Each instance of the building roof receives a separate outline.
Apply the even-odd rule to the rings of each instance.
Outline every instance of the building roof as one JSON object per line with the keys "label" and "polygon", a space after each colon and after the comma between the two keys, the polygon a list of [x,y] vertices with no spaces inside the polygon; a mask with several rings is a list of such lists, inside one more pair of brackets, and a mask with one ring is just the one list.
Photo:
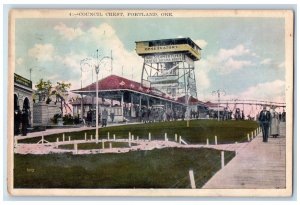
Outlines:
{"label": "building roof", "polygon": [[[111,75],[99,81],[98,82],[98,86],[99,92],[104,91],[111,91],[126,90],[130,90],[143,93],[148,94],[155,96],[161,97],[168,100],[172,100],[172,98],[166,94],[154,88],[145,87],[140,83],[115,75]],[[81,89],[73,90],[71,91],[74,92],[95,92],[96,90],[96,83],[93,83]]]}
{"label": "building roof", "polygon": [[[86,105],[93,105],[96,103],[96,99],[95,97],[93,102],[93,98],[90,96],[84,96],[83,99],[83,104]],[[75,98],[77,99],[73,99],[69,100],[69,103],[72,105],[81,105],[81,98]],[[110,105],[110,103],[106,101],[101,98],[99,98],[98,103],[98,104],[105,105]]]}
{"label": "building roof", "polygon": [[176,38],[166,39],[150,40],[141,41],[137,41],[134,43],[145,42],[149,42],[157,44],[162,43],[167,43],[174,44],[174,42],[178,42],[185,41],[190,43],[195,46],[199,49],[202,50],[191,38],[187,37],[183,38]]}

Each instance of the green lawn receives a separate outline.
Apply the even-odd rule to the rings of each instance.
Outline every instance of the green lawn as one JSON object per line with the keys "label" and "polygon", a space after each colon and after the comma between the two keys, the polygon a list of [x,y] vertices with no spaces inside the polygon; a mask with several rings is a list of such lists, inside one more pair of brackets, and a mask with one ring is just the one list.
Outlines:
{"label": "green lawn", "polygon": [[[99,142],[97,145],[94,141],[93,143],[82,143],[78,144],[78,150],[83,150],[98,149],[102,149],[102,142]],[[129,143],[127,142],[104,142],[104,148],[109,148],[109,143],[113,144],[112,145],[112,148],[129,148]],[[74,149],[74,145],[72,144],[67,144],[65,145],[59,145],[58,148],[61,149],[65,149],[72,150]],[[134,143],[131,143],[131,146],[135,146],[138,144]]]}
{"label": "green lawn", "polygon": [[[14,154],[14,187],[17,188],[190,188],[190,184],[188,175],[189,169],[193,169],[197,188],[201,188],[221,167],[220,159],[221,161],[220,151],[211,149],[203,149],[167,148],[163,149],[157,149],[149,151],[137,151],[119,154],[71,155],[73,154],[26,155]],[[225,152],[225,163],[229,162],[234,156],[235,152]]]}
{"label": "green lawn", "polygon": [[[192,144],[206,143],[206,139],[209,139],[210,143],[214,143],[214,136],[217,135],[219,144],[239,142],[243,142],[247,141],[247,133],[252,131],[258,127],[258,123],[254,121],[227,121],[205,120],[195,120],[191,121],[189,127],[186,126],[186,121],[165,122],[133,125],[127,125],[103,128],[99,129],[100,139],[103,138],[107,139],[107,132],[110,132],[110,138],[112,138],[114,133],[117,138],[128,138],[128,133],[130,132],[136,137],[137,135],[141,139],[148,139],[148,133],[151,132],[152,138],[153,140],[158,139],[164,139],[164,133],[168,133],[169,140],[174,140],[175,133],[182,136],[185,141]],[[87,138],[89,139],[91,135],[95,136],[95,130],[86,131],[69,133],[65,134],[67,140],[69,135],[72,139],[84,139],[84,133],[87,132]],[[45,139],[51,142],[55,142],[57,137],[61,142],[62,138],[62,134],[55,134],[53,135],[45,136]],[[38,142],[41,138],[33,138],[31,139],[19,140],[20,143],[34,143]]]}

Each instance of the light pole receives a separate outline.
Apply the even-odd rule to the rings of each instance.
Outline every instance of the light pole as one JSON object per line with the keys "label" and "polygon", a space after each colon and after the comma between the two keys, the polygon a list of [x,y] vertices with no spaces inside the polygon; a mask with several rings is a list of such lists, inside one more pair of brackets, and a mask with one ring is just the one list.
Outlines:
{"label": "light pole", "polygon": [[99,87],[98,82],[98,77],[100,64],[102,61],[102,60],[106,59],[110,59],[110,57],[106,56],[105,56],[100,60],[99,61],[99,57],[98,53],[99,51],[97,48],[96,52],[97,50],[97,59],[95,64],[96,80],[96,134],[95,139],[96,137],[96,143],[98,143],[99,135],[98,131],[99,125],[97,124],[99,124],[98,120],[99,112],[98,99],[99,101],[98,96],[98,91]]}
{"label": "light pole", "polygon": [[[84,67],[87,65],[90,69],[91,67],[91,66],[89,62],[90,61],[92,60],[88,58],[84,58],[86,59],[82,59],[80,62],[81,74],[81,90],[82,88],[82,72],[86,72],[87,70],[88,69]],[[81,94],[81,119],[83,120],[84,115],[83,106],[83,94]]]}
{"label": "light pole", "polygon": [[220,119],[220,113],[219,109],[220,105],[220,96],[223,95],[224,96],[226,94],[224,90],[222,90],[218,89],[218,90],[212,92],[212,96],[213,95],[217,94],[218,98],[218,122]]}

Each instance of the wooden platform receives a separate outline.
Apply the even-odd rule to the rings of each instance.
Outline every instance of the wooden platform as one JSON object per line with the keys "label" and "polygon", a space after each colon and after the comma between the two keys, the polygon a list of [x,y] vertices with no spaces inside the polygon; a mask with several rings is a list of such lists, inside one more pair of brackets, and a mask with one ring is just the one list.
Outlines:
{"label": "wooden platform", "polygon": [[263,143],[261,133],[243,148],[239,150],[236,157],[232,160],[221,170],[214,175],[202,188],[206,189],[210,188],[214,189],[218,188],[222,189],[233,188],[241,189],[246,188],[252,189],[253,188],[258,188],[262,189],[267,188],[276,189],[285,188],[286,184],[286,162],[285,164],[286,156],[286,150],[285,123],[280,123],[280,130],[281,136],[278,138],[269,138],[268,143]]}

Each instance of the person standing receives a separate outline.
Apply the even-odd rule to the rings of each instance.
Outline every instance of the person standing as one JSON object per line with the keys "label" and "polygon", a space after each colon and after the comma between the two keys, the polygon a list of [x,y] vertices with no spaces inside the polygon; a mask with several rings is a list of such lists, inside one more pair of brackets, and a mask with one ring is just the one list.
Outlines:
{"label": "person standing", "polygon": [[272,138],[277,138],[278,135],[279,137],[279,116],[277,112],[275,110],[275,106],[272,106],[271,109],[270,113],[271,115],[270,131],[270,135],[274,137]]}
{"label": "person standing", "polygon": [[114,120],[115,114],[113,109],[111,109],[110,116],[112,123],[114,123]]}
{"label": "person standing", "polygon": [[26,136],[27,135],[28,121],[28,113],[26,109],[24,108],[22,111],[22,136]]}
{"label": "person standing", "polygon": [[259,118],[260,125],[262,129],[263,137],[263,142],[267,142],[268,141],[269,131],[271,116],[270,112],[267,110],[265,105],[264,104],[263,109],[260,113]]}
{"label": "person standing", "polygon": [[102,127],[106,127],[107,125],[108,112],[105,107],[102,114]]}

